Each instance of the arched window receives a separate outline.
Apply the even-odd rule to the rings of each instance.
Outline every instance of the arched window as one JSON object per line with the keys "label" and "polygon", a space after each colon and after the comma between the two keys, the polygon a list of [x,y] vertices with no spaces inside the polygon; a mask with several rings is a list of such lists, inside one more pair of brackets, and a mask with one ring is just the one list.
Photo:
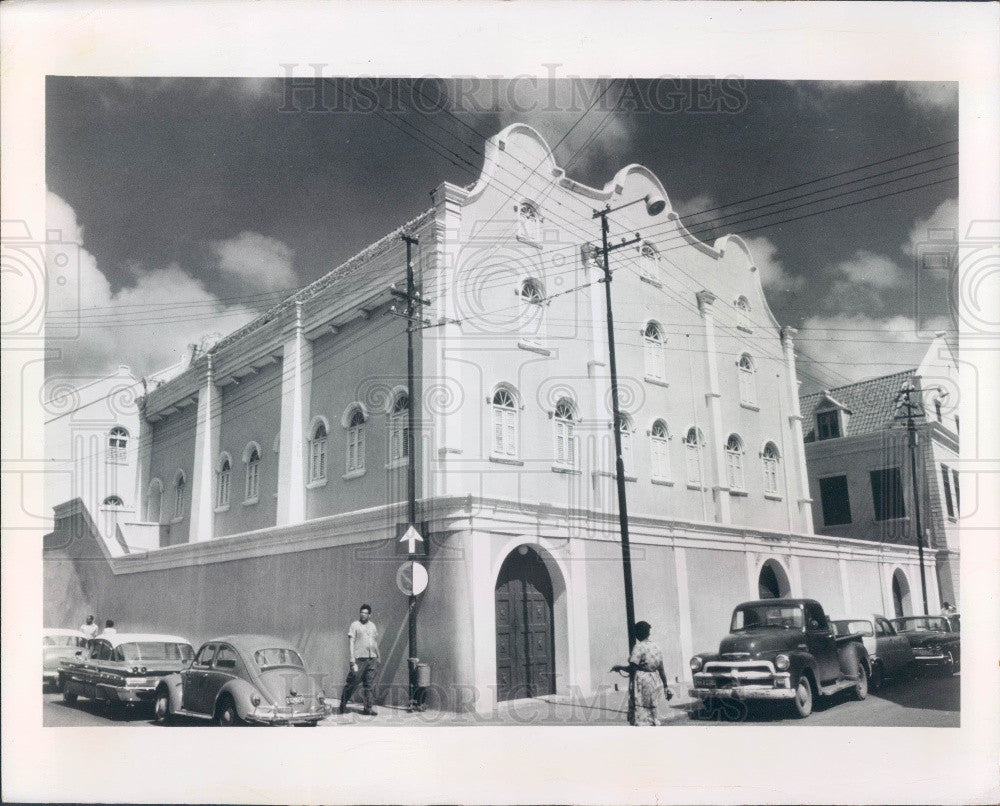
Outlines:
{"label": "arched window", "polygon": [[158,479],[153,479],[151,482],[147,491],[146,512],[146,522],[155,523],[159,523],[161,519],[161,510],[163,486],[162,482]]}
{"label": "arched window", "polygon": [[665,377],[664,356],[664,331],[658,322],[652,321],[646,324],[643,333],[644,353],[645,375],[649,378],[662,381]]}
{"label": "arched window", "polygon": [[541,217],[536,207],[530,202],[524,201],[519,204],[517,209],[518,217],[518,237],[533,242],[537,242],[541,240]]}
{"label": "arched window", "polygon": [[321,419],[315,424],[310,441],[309,464],[309,482],[325,481],[327,476],[326,461],[328,431],[325,421]]}
{"label": "arched window", "polygon": [[110,430],[108,439],[107,458],[107,462],[115,464],[124,464],[126,461],[126,452],[129,434],[126,428],[117,425]]}
{"label": "arched window", "polygon": [[653,478],[662,479],[669,479],[670,473],[668,445],[669,434],[666,422],[661,419],[654,421],[650,434],[651,474]]}
{"label": "arched window", "polygon": [[[634,469],[633,435],[634,431],[633,425],[631,420],[626,414],[620,414],[618,419],[621,438],[621,445],[623,466],[627,475],[631,474]],[[615,472],[617,472],[617,467],[615,467]]]}
{"label": "arched window", "polygon": [[123,507],[124,505],[123,500],[119,496],[115,495],[110,495],[103,500],[102,505],[106,507]]}
{"label": "arched window", "polygon": [[774,495],[778,495],[778,464],[780,457],[777,447],[773,442],[768,442],[764,447],[762,454],[764,485],[764,490],[765,494]]}
{"label": "arched window", "polygon": [[249,504],[257,502],[259,497],[261,452],[259,446],[255,443],[250,443],[244,451],[245,473],[245,494],[244,503]]}
{"label": "arched window", "polygon": [[399,392],[394,400],[390,412],[390,460],[406,460],[409,455],[409,422],[408,417],[410,400],[406,392]]}
{"label": "arched window", "polygon": [[228,455],[224,454],[221,459],[217,476],[216,503],[216,508],[228,508],[230,501],[231,473],[231,462]]}
{"label": "arched window", "polygon": [[554,415],[555,464],[563,467],[574,468],[576,463],[575,448],[575,422],[576,418],[574,406],[570,400],[563,398],[557,402]]}
{"label": "arched window", "polygon": [[639,259],[641,275],[648,279],[659,280],[659,255],[656,249],[649,242],[643,242],[640,247],[640,259]]}
{"label": "arched window", "polygon": [[745,353],[740,358],[738,363],[739,375],[739,384],[740,400],[741,404],[751,406],[756,406],[756,383],[755,376],[756,370],[754,362],[749,354]]}
{"label": "arched window", "polygon": [[727,467],[727,479],[730,490],[741,492],[745,490],[745,483],[743,465],[743,457],[744,449],[742,440],[737,434],[731,434],[728,439],[725,447]]}
{"label": "arched window", "polygon": [[362,473],[365,468],[365,415],[360,407],[355,406],[348,420],[347,431],[346,473]]}
{"label": "arched window", "polygon": [[517,405],[514,394],[506,388],[500,388],[494,394],[492,400],[493,430],[493,442],[492,451],[494,456],[509,458],[516,458],[518,449]]}
{"label": "arched window", "polygon": [[179,519],[183,517],[185,513],[186,501],[186,477],[183,471],[178,471],[175,478],[174,491],[174,518]]}
{"label": "arched window", "polygon": [[520,327],[523,334],[531,336],[540,335],[540,326],[542,322],[542,316],[544,309],[545,297],[543,287],[539,281],[530,278],[523,281],[519,293],[519,298],[521,305],[521,323]]}
{"label": "arched window", "polygon": [[689,484],[701,486],[702,482],[702,450],[704,446],[704,438],[701,430],[691,426],[684,439],[686,460],[687,480]]}
{"label": "arched window", "polygon": [[734,306],[736,313],[738,328],[747,331],[751,331],[751,322],[750,318],[751,308],[748,299],[744,296],[739,296],[735,302]]}

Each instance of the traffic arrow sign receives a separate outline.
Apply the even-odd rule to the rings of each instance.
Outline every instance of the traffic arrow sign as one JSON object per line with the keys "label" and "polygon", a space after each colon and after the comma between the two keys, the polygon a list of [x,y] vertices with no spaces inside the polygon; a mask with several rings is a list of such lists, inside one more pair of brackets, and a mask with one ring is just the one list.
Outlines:
{"label": "traffic arrow sign", "polygon": [[397,553],[411,555],[427,555],[428,551],[425,539],[413,524],[400,524],[397,528]]}

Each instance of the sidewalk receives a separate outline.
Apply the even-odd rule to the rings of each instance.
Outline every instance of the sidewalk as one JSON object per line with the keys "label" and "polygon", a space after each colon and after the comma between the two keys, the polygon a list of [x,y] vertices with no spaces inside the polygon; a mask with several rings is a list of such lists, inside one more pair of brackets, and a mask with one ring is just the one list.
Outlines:
{"label": "sidewalk", "polygon": [[[458,713],[432,710],[408,713],[404,707],[392,706],[378,706],[376,716],[363,716],[359,705],[353,703],[345,715],[333,714],[322,721],[319,726],[330,727],[349,725],[399,727],[403,726],[424,727],[496,726],[500,725],[521,726],[553,725],[572,726],[623,726],[627,724],[627,690],[616,691],[611,687],[599,689],[589,696],[573,695],[549,695],[543,697],[501,702],[489,713]],[[660,705],[660,724],[671,724],[687,720],[690,705],[695,701],[687,695],[687,684],[671,684],[674,697],[669,703],[663,701]]]}

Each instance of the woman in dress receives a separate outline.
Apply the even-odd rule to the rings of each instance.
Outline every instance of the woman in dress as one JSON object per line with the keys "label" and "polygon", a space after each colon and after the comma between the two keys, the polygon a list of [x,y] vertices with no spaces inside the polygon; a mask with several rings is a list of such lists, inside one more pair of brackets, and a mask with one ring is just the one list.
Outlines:
{"label": "woman in dress", "polygon": [[659,703],[666,689],[668,699],[672,696],[667,687],[668,683],[663,663],[663,654],[659,647],[649,639],[652,627],[648,622],[640,621],[635,624],[636,643],[630,656],[628,665],[617,665],[611,670],[623,673],[634,673],[635,698],[636,704],[635,725],[659,725]]}

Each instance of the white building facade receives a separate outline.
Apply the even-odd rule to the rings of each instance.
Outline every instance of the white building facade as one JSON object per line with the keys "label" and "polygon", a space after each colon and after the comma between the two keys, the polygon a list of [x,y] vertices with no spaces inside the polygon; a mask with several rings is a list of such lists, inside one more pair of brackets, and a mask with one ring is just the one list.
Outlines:
{"label": "white building facade", "polygon": [[[145,598],[159,626],[201,638],[226,631],[270,631],[295,639],[315,667],[338,678],[346,667],[344,630],[361,602],[371,602],[382,631],[386,683],[405,681],[407,599],[396,589],[396,527],[405,520],[407,463],[416,460],[418,510],[429,547],[429,585],[418,606],[418,656],[432,665],[437,701],[456,710],[487,710],[504,700],[553,693],[591,692],[610,683],[606,670],[627,654],[615,480],[603,271],[594,247],[601,242],[594,209],[667,195],[658,179],[638,164],[625,167],[599,190],[566,178],[542,137],[526,125],[513,125],[487,141],[482,175],[473,187],[439,186],[431,209],[217,345],[179,377],[149,393],[143,401],[137,455],[140,508],[135,522],[122,527],[128,554],[114,558],[100,541],[92,551],[108,563],[79,563],[103,607],[133,608]],[[639,203],[611,216],[611,242],[639,234],[638,243],[612,252],[614,314],[637,617],[652,623],[671,677],[686,678],[688,657],[713,646],[726,631],[733,605],[760,596],[811,596],[842,612],[888,612],[894,573],[918,579],[915,548],[814,534],[791,330],[774,321],[746,244],[734,235],[706,245],[687,232],[669,205],[653,216]],[[403,231],[419,238],[414,263],[426,318],[417,338],[415,400],[408,400],[404,324],[392,312],[391,283],[401,287],[406,273]],[[60,508],[58,531],[89,531],[88,514],[77,504]],[[415,457],[407,456],[407,411],[413,405],[418,425]],[[46,554],[56,564],[73,559],[65,548]],[[54,615],[81,605],[52,603]]]}

